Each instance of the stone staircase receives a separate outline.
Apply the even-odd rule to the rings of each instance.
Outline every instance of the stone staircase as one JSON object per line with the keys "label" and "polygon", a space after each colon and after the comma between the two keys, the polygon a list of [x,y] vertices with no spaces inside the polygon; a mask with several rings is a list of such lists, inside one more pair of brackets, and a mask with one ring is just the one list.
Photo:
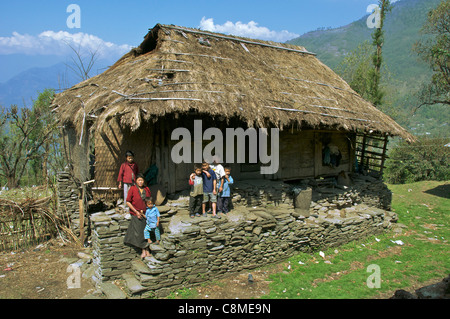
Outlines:
{"label": "stone staircase", "polygon": [[[159,274],[163,271],[159,268],[152,266],[152,262],[159,262],[153,257],[148,257],[143,260],[137,259],[131,261],[132,267],[132,271],[122,274],[122,278],[124,279],[125,283],[125,288],[130,298],[147,298],[155,296],[155,292],[153,291],[152,284],[154,281],[154,276]],[[157,295],[161,297],[164,293],[162,291]]]}

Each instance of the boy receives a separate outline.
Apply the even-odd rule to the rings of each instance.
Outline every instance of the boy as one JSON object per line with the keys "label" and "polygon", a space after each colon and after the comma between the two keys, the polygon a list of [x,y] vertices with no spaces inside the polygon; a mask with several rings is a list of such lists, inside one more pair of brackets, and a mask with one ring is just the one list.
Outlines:
{"label": "boy", "polygon": [[151,237],[150,239],[151,234],[154,234],[156,240],[156,244],[159,244],[160,238],[159,223],[160,219],[160,215],[159,211],[155,205],[154,206],[154,202],[152,198],[147,198],[146,201],[147,208],[145,213],[146,219],[146,225],[144,231],[144,238],[147,239],[148,243],[152,245]]}
{"label": "boy", "polygon": [[201,206],[202,208],[203,194],[203,188],[202,167],[200,164],[194,164],[194,173],[191,174],[189,180],[189,185],[191,185],[190,197],[189,204],[189,209],[190,217],[193,218],[195,214],[195,216],[200,216]]}
{"label": "boy", "polygon": [[220,216],[216,215],[217,191],[217,184],[216,175],[214,171],[210,168],[208,163],[204,161],[202,164],[203,191],[203,201],[202,206],[203,216],[206,217],[206,203],[211,202],[213,218],[220,218]]}
{"label": "boy", "polygon": [[134,153],[128,150],[125,155],[126,155],[126,160],[121,166],[119,172],[117,181],[119,182],[118,188],[121,189],[123,185],[124,193],[124,204],[126,201],[127,195],[130,187],[134,184],[136,180],[136,176],[138,175],[139,171],[137,164],[134,161]]}
{"label": "boy", "polygon": [[219,181],[219,190],[220,190],[218,198],[218,213],[228,214],[229,210],[229,202],[231,194],[230,189],[230,185],[233,184],[233,179],[230,174],[231,174],[231,170],[228,166],[224,168],[224,170],[225,174],[222,180]]}
{"label": "boy", "polygon": [[224,168],[221,163],[220,157],[217,155],[216,154],[213,158],[213,164],[209,166],[212,168],[216,175],[218,191],[216,192],[219,193],[223,190],[219,188],[219,185],[223,185],[223,179],[225,174],[224,169]]}

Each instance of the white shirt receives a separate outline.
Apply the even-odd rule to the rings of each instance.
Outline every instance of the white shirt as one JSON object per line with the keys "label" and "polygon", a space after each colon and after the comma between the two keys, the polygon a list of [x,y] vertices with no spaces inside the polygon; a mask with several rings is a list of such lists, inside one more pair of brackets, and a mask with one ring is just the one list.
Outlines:
{"label": "white shirt", "polygon": [[216,175],[216,179],[219,180],[224,176],[225,176],[225,174],[223,166],[220,164],[216,164],[218,165],[210,165],[211,169],[212,168]]}

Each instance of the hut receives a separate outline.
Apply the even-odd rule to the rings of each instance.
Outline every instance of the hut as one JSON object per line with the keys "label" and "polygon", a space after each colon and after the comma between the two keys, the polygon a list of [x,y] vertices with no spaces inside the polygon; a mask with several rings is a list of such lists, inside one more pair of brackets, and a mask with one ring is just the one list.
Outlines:
{"label": "hut", "polygon": [[[187,181],[196,153],[192,152],[190,162],[174,162],[171,156],[173,148],[180,141],[172,138],[174,129],[182,127],[194,134],[196,123],[201,120],[202,131],[214,127],[225,133],[227,128],[262,128],[278,130],[278,169],[270,174],[261,174],[262,161],[229,161],[236,179],[272,179],[285,181],[322,176],[335,176],[341,171],[350,172],[359,169],[382,171],[388,137],[397,136],[410,141],[415,139],[391,118],[363,99],[339,76],[303,47],[226,35],[178,26],[157,24],[145,36],[140,46],[131,50],[106,71],[56,95],[52,105],[63,127],[66,154],[73,167],[73,175],[81,182],[93,180],[94,195],[117,188],[117,174],[127,149],[135,151],[135,159],[142,172],[155,167],[158,173],[154,180],[169,194],[189,188]],[[239,145],[233,145],[234,151],[239,151]],[[225,148],[222,153],[229,154],[231,150]],[[211,142],[203,139],[204,146]]]}

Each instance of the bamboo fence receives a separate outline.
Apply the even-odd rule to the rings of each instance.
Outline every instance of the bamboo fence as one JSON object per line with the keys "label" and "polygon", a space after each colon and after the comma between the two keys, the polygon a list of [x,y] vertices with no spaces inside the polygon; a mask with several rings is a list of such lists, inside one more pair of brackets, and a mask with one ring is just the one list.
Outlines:
{"label": "bamboo fence", "polygon": [[55,234],[64,235],[60,238],[74,237],[70,230],[65,224],[65,222],[58,217],[50,205],[52,199],[50,195],[49,197],[37,199],[32,199],[28,198],[18,202],[6,199],[0,199],[0,251],[11,251],[25,249],[52,238]]}

